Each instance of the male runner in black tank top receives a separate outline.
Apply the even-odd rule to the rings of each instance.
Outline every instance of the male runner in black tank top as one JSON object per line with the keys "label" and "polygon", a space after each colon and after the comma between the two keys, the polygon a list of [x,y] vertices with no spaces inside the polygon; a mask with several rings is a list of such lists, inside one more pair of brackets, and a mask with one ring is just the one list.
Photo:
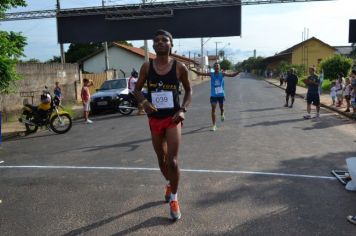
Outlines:
{"label": "male runner in black tank top", "polygon": [[[170,205],[170,218],[174,220],[180,219],[181,215],[178,203],[177,193],[180,174],[178,164],[178,154],[181,137],[181,129],[184,118],[184,114],[191,101],[192,91],[190,83],[188,79],[188,70],[183,64],[174,60],[170,57],[171,49],[173,47],[172,36],[169,32],[162,30],[158,30],[153,40],[153,47],[157,56],[153,61],[144,63],[141,68],[138,80],[135,87],[135,95],[137,100],[143,107],[148,116],[153,146],[158,158],[159,166],[163,175],[168,182],[166,188],[165,199]],[[185,93],[181,106],[179,102],[179,81],[184,86]],[[148,89],[148,99],[145,99],[141,91],[145,83],[147,83]]]}

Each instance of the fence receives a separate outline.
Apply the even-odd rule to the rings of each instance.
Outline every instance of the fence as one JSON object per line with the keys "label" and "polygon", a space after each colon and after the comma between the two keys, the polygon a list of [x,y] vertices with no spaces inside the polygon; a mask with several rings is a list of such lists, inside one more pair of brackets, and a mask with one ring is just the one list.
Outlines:
{"label": "fence", "polygon": [[93,81],[94,86],[91,86],[90,89],[90,94],[92,94],[96,92],[96,89],[99,89],[103,83],[107,80],[110,80],[115,78],[116,76],[114,72],[115,71],[107,71],[107,72],[92,74],[82,74],[83,79],[86,78]]}

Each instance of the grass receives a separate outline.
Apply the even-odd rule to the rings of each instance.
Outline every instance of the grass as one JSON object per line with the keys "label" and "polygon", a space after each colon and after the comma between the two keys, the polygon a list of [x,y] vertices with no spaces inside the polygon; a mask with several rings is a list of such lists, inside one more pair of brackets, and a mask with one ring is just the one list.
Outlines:
{"label": "grass", "polygon": [[74,105],[75,104],[64,104],[66,105],[62,105],[64,110],[69,113],[69,115],[73,118],[75,118],[75,113],[72,108]]}

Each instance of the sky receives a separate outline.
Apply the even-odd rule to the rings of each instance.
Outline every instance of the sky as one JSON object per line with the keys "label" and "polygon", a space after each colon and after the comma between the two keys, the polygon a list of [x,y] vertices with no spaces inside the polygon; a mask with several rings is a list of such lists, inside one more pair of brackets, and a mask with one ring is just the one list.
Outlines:
{"label": "sky", "polygon": [[[224,50],[227,58],[235,63],[244,60],[253,55],[253,51],[256,50],[257,56],[267,57],[275,54],[301,42],[303,38],[302,35],[306,28],[309,32],[308,37],[315,37],[332,46],[348,46],[352,44],[348,43],[349,31],[349,19],[356,19],[356,0],[335,0],[333,1],[326,1],[298,3],[269,4],[242,6],[242,17],[241,36],[232,37],[210,38],[204,38],[204,54],[215,55],[216,47],[220,50]],[[30,59],[34,58],[44,61],[60,55],[60,48],[57,42],[56,22],[54,18],[47,19],[25,20],[18,21],[0,22],[0,30],[20,32],[27,38],[27,44],[25,51],[26,59]],[[195,38],[193,39],[174,39],[174,51],[181,55],[188,56],[190,51],[192,56],[200,54],[200,50],[201,38]],[[56,0],[27,0],[28,7],[12,9],[7,12],[16,12],[55,9]],[[96,6],[101,6],[103,0],[61,0],[61,8],[76,8]],[[105,5],[116,5],[140,3],[143,0],[106,0]],[[143,41],[129,41],[136,47],[142,47]],[[152,52],[152,40],[148,42]],[[65,44],[66,50],[70,44]]]}

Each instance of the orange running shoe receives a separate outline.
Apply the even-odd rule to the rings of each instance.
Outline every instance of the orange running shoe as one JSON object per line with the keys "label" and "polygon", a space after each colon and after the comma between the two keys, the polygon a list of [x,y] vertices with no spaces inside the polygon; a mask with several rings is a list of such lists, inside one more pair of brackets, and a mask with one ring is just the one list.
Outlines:
{"label": "orange running shoe", "polygon": [[165,201],[167,204],[170,200],[171,196],[171,187],[168,183],[165,188]]}
{"label": "orange running shoe", "polygon": [[179,220],[181,218],[181,214],[179,206],[178,201],[172,200],[174,201],[170,201],[169,206],[170,204],[170,219],[172,219],[174,221]]}

